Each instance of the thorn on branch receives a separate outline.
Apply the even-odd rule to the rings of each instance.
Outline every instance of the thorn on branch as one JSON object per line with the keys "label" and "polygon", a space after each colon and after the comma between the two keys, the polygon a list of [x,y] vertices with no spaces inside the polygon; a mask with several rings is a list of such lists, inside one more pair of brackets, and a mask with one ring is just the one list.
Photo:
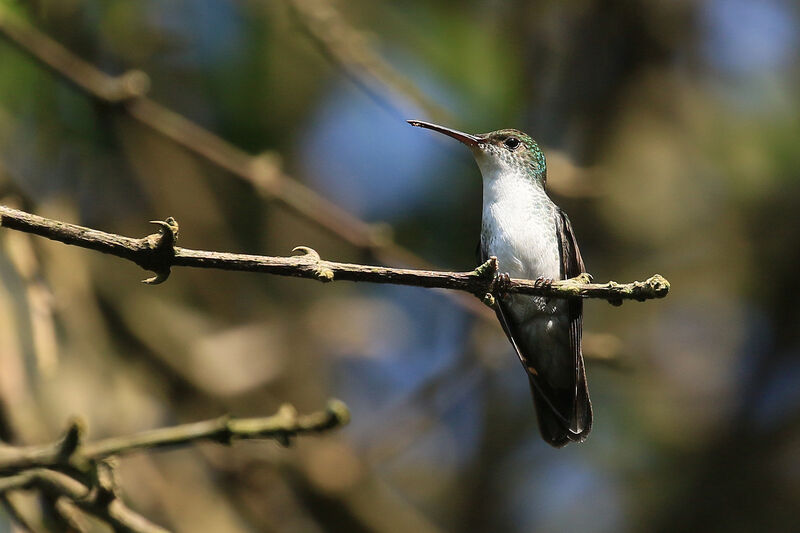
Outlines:
{"label": "thorn on branch", "polygon": [[58,445],[58,452],[59,460],[65,463],[69,462],[82,443],[85,432],[85,422],[78,418],[73,418],[70,422],[61,440]]}
{"label": "thorn on branch", "polygon": [[159,233],[148,235],[144,239],[148,252],[144,260],[137,261],[145,269],[155,272],[155,276],[142,280],[143,283],[153,285],[160,284],[167,280],[170,274],[170,269],[175,253],[175,247],[178,237],[179,225],[173,217],[169,217],[164,221],[154,220],[149,222],[160,226]]}
{"label": "thorn on branch", "polygon": [[496,256],[491,256],[487,261],[477,267],[473,270],[472,274],[479,278],[484,279],[493,280],[495,275],[498,270],[498,262]]}
{"label": "thorn on branch", "polygon": [[314,268],[314,274],[317,279],[322,282],[329,282],[334,280],[334,271],[324,266],[319,253],[310,247],[302,246],[297,246],[291,252],[301,252],[303,257],[308,258],[311,262],[315,263]]}

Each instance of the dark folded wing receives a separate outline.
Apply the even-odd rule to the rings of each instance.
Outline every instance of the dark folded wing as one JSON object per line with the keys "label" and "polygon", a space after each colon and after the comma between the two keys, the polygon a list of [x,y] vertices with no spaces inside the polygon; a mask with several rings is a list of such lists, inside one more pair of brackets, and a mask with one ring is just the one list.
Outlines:
{"label": "dark folded wing", "polygon": [[[571,299],[568,304],[570,349],[575,370],[574,379],[567,390],[556,390],[544,377],[537,374],[532,363],[537,360],[537,354],[519,345],[516,339],[521,337],[515,334],[515,325],[510,321],[506,303],[499,298],[495,307],[499,321],[513,346],[528,375],[541,432],[544,439],[553,446],[561,447],[571,441],[583,441],[591,430],[592,414],[586,381],[581,346],[582,320],[582,300]],[[557,209],[556,228],[562,258],[561,273],[562,279],[573,277],[585,271],[583,261],[569,220],[562,210]],[[485,262],[489,258],[483,243],[479,244],[480,262]]]}
{"label": "dark folded wing", "polygon": [[[581,343],[582,335],[582,314],[583,302],[579,299],[569,299],[570,347],[575,361],[575,399],[570,417],[573,423],[570,429],[579,433],[582,441],[588,434],[591,428],[592,420],[592,412],[586,379]],[[557,230],[561,249],[562,267],[562,278],[565,279],[577,276],[585,272],[585,266],[569,218],[561,209],[557,207]]]}

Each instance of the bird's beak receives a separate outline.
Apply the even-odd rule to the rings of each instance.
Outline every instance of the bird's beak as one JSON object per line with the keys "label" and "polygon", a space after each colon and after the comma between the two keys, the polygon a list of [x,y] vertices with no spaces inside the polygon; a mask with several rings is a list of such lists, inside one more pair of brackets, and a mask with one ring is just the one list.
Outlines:
{"label": "bird's beak", "polygon": [[480,136],[469,134],[435,124],[417,120],[408,120],[407,122],[413,126],[425,128],[447,135],[471,147],[477,147],[484,139]]}

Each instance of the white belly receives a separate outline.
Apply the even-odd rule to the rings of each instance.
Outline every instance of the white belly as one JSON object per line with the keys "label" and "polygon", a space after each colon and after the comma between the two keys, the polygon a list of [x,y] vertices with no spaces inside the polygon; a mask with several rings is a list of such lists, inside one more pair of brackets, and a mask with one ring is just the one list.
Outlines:
{"label": "white belly", "polygon": [[497,256],[499,272],[507,272],[513,277],[528,279],[535,279],[540,277],[552,279],[561,279],[561,266],[553,209],[541,209],[522,211],[511,209],[499,203],[494,203],[484,208],[482,237],[484,246],[490,256]]}
{"label": "white belly", "polygon": [[[494,195],[489,197],[491,201],[484,204],[482,226],[482,243],[489,256],[497,256],[499,272],[508,272],[512,278],[533,279],[541,278],[557,280],[561,278],[561,265],[555,217],[555,206],[544,193],[526,190],[516,190],[517,194]],[[545,315],[556,315],[563,311],[563,301],[551,298],[508,295],[509,299],[514,303],[516,321],[523,322]],[[551,323],[549,318],[539,325],[546,330],[553,327],[560,328],[561,324]]]}

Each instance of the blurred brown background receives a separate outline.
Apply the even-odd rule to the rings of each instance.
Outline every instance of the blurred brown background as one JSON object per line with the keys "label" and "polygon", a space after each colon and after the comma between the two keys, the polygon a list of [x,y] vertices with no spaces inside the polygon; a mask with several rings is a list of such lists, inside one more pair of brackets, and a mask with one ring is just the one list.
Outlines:
{"label": "blurred brown background", "polygon": [[[127,262],[6,230],[0,231],[0,437],[19,443],[47,442],[57,437],[71,415],[83,415],[94,438],[229,414],[263,416],[289,401],[302,412],[319,409],[330,396],[348,403],[354,419],[342,432],[301,439],[289,450],[262,441],[127,456],[121,463],[122,486],[129,505],[156,522],[178,531],[377,532],[496,531],[516,532],[787,531],[800,527],[800,326],[794,279],[800,262],[800,9],[791,0],[557,1],[177,1],[2,0],[0,15],[27,21],[108,74],[139,68],[151,77],[150,97],[317,191],[400,245],[445,269],[472,269],[480,215],[480,176],[467,149],[404,124],[406,118],[434,119],[471,132],[516,127],[531,133],[546,149],[552,195],[572,218],[588,269],[598,281],[643,279],[658,271],[673,283],[668,299],[613,307],[599,300],[585,304],[589,383],[597,419],[588,442],[556,451],[540,441],[525,377],[500,329],[439,292],[413,288],[305,281],[254,274],[176,269],[167,283],[153,288],[138,282],[148,275]],[[47,216],[136,237],[153,231],[146,221],[171,215],[181,223],[181,246],[286,256],[295,245],[310,245],[328,259],[376,264],[388,256],[352,244],[133,118],[120,107],[99,102],[0,38],[0,190],[2,201]],[[0,532],[13,530],[8,517],[0,514]]]}

